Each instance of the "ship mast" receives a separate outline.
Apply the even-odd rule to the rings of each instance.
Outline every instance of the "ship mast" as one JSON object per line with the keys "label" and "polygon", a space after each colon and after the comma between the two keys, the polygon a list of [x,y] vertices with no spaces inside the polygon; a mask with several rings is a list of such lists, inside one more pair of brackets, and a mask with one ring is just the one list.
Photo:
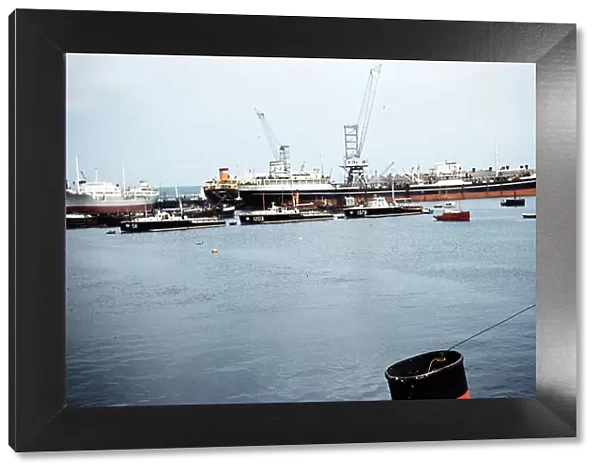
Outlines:
{"label": "ship mast", "polygon": [[178,191],[178,187],[176,184],[175,188],[176,198],[178,199],[179,203],[181,217],[183,218],[184,214],[183,215],[183,210],[181,198],[179,196]]}
{"label": "ship mast", "polygon": [[496,141],[494,144],[495,150],[494,149],[495,157],[495,172],[497,178],[499,174],[498,165],[499,160],[498,159],[498,149]]}
{"label": "ship mast", "polygon": [[320,151],[321,163],[321,177],[325,176],[324,175],[323,162],[323,150]]}
{"label": "ship mast", "polygon": [[122,183],[123,187],[122,191],[125,192],[126,188],[125,173],[125,167],[123,162],[122,167]]}
{"label": "ship mast", "polygon": [[76,163],[76,189],[78,194],[80,193],[80,189],[79,178],[80,180],[79,169],[78,156],[77,153],[75,157]]}

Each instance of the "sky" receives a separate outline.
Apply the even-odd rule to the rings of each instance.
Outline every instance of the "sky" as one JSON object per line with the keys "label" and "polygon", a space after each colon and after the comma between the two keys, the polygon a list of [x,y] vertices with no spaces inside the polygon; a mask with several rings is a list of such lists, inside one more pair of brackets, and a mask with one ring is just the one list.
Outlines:
{"label": "sky", "polygon": [[199,185],[218,175],[219,167],[229,167],[231,174],[243,176],[245,168],[265,173],[273,156],[254,108],[261,109],[280,143],[290,145],[292,169],[297,170],[304,164],[306,170],[320,168],[322,152],[324,170],[339,182],[342,178],[341,166],[344,153],[344,125],[356,123],[371,68],[383,64],[362,155],[369,161],[368,172],[381,171],[393,162],[392,172],[403,172],[418,167],[423,171],[444,160],[457,161],[466,169],[494,166],[494,142],[498,145],[500,165],[508,164],[513,168],[525,163],[535,167],[535,64],[526,64],[318,59],[67,54],[67,177],[73,182],[76,173],[75,156],[89,180],[93,179],[97,171],[99,180],[121,183],[124,165],[126,184],[132,184],[143,179],[156,186]]}

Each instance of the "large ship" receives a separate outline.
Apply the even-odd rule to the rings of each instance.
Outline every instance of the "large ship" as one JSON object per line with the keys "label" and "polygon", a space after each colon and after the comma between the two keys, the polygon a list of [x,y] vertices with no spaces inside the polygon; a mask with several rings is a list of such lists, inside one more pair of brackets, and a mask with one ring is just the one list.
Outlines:
{"label": "large ship", "polygon": [[367,180],[362,163],[347,171],[350,177],[343,184],[336,184],[327,176],[317,170],[310,172],[285,172],[283,161],[270,161],[269,173],[248,179],[230,179],[227,171],[223,172],[224,186],[220,187],[219,181],[213,180],[210,187],[205,187],[206,196],[212,203],[229,203],[248,210],[268,209],[271,205],[283,205],[291,203],[295,196],[297,204],[311,203],[322,208],[339,209],[344,208],[347,197],[354,198],[357,203],[367,203],[378,197],[383,197],[390,203],[396,198],[411,199],[416,202],[532,196],[536,196],[536,172],[525,164],[514,170],[508,165],[494,169],[465,171],[459,163],[446,161],[436,164],[426,173],[408,173]]}
{"label": "large ship", "polygon": [[71,188],[67,179],[66,188],[66,214],[80,213],[93,215],[108,214],[120,214],[150,211],[159,198],[159,189],[152,188],[146,181],[139,181],[138,186],[122,186],[108,182],[99,181],[97,177],[93,182],[88,182],[84,173],[79,171],[79,167],[77,162],[77,180],[73,183],[76,188]]}

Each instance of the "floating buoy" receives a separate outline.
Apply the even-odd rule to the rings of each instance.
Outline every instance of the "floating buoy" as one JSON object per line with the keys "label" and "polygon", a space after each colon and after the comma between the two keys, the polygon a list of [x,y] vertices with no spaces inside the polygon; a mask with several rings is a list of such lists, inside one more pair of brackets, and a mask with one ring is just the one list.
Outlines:
{"label": "floating buoy", "polygon": [[215,248],[214,247],[211,251],[211,253],[218,253],[218,250]]}
{"label": "floating buoy", "polygon": [[387,368],[385,375],[392,400],[459,399],[469,399],[470,395],[464,365],[464,359],[461,353],[453,350],[427,352],[400,361]]}

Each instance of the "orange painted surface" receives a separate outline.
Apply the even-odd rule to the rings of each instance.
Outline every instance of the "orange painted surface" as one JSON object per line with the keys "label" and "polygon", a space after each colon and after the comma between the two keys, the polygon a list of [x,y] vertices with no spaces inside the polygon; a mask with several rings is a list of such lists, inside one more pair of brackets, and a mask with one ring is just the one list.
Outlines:
{"label": "orange painted surface", "polygon": [[469,391],[467,390],[468,391],[457,399],[469,399],[471,398],[470,395]]}
{"label": "orange painted surface", "polygon": [[536,188],[532,189],[526,189],[514,191],[515,190],[501,190],[461,193],[461,192],[427,195],[415,195],[411,196],[413,201],[418,201],[463,200],[471,199],[494,198],[504,198],[532,196],[536,196]]}
{"label": "orange painted surface", "polygon": [[[519,197],[536,196],[536,188],[513,190],[495,190],[476,192],[458,192],[420,195],[407,195],[403,193],[399,193],[395,196],[395,200],[409,198],[414,202],[444,201],[476,199],[495,198],[508,198]],[[343,205],[343,200],[334,198],[328,198],[324,201],[320,199],[300,199],[304,203],[311,202],[316,205],[325,205],[334,206]],[[355,196],[357,204],[365,198],[365,196]],[[390,202],[393,200],[390,195],[384,195],[386,201]],[[374,194],[370,194],[366,199],[371,200]]]}

